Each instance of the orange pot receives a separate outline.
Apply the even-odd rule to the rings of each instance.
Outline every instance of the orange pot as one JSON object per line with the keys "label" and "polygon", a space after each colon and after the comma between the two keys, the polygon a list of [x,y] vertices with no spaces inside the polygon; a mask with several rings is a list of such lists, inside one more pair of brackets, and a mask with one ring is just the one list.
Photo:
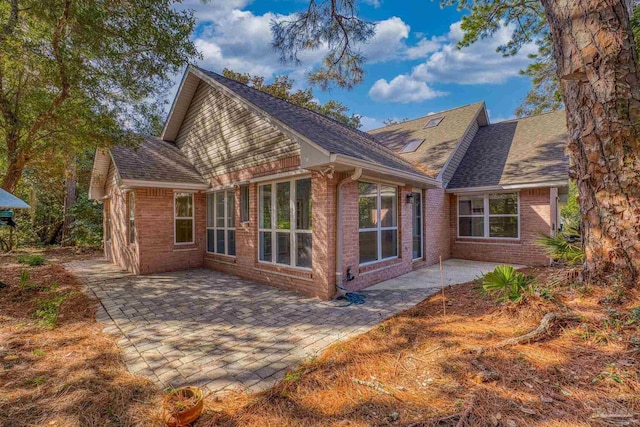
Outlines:
{"label": "orange pot", "polygon": [[[203,393],[201,389],[197,387],[187,386],[189,387],[183,387],[173,390],[170,394],[166,395],[163,404],[165,422],[168,427],[183,427],[188,426],[192,423],[202,414],[204,404],[203,397]],[[174,398],[177,395],[187,399],[196,398],[197,400],[195,404],[178,412],[174,412],[168,403],[170,399]]]}

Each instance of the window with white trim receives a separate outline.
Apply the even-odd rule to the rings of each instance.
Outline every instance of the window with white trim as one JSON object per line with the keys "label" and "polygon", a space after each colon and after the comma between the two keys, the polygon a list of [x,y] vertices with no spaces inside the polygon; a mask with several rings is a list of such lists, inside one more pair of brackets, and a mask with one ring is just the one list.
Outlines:
{"label": "window with white trim", "polygon": [[174,212],[175,244],[190,244],[194,243],[194,217],[193,194],[184,192],[186,193],[174,193]]}
{"label": "window with white trim", "polygon": [[397,187],[382,184],[359,182],[358,187],[359,196],[358,200],[359,206],[359,263],[364,264],[398,257],[398,191]]}
{"label": "window with white trim", "polygon": [[463,196],[458,196],[458,237],[495,238],[519,238],[519,193],[492,193],[483,195]]}
{"label": "window with white trim", "polygon": [[258,191],[259,207],[259,261],[298,267],[312,268],[312,211],[311,178],[292,180],[259,185]]}
{"label": "window with white trim", "polygon": [[236,256],[235,213],[235,193],[233,190],[210,193],[207,196],[207,252],[232,256]]}

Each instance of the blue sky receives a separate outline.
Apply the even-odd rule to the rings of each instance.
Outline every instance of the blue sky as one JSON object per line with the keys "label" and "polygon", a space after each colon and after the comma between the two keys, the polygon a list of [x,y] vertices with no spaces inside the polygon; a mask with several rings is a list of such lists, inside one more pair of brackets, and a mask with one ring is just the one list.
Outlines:
{"label": "blue sky", "polygon": [[[360,5],[360,16],[376,23],[376,35],[371,42],[360,47],[368,59],[365,81],[351,91],[333,88],[329,93],[314,87],[314,94],[322,103],[333,98],[348,106],[352,112],[362,116],[364,130],[382,126],[382,121],[388,118],[413,118],[482,100],[486,102],[492,122],[510,118],[530,87],[530,80],[517,75],[519,70],[525,68],[529,61],[526,55],[536,51],[535,45],[526,45],[516,57],[504,58],[494,50],[510,39],[511,31],[509,27],[502,28],[491,38],[480,41],[459,51],[455,46],[462,35],[460,28],[461,13],[454,7],[440,8],[438,1],[361,0]],[[198,21],[193,38],[203,57],[197,64],[205,68],[220,73],[225,66],[236,71],[262,75],[268,78],[289,73],[299,87],[306,87],[305,73],[320,62],[324,54],[323,50],[303,53],[301,67],[281,64],[271,46],[270,22],[301,10],[307,5],[306,0],[214,0],[205,4],[200,0],[185,0],[180,7],[194,10]]]}

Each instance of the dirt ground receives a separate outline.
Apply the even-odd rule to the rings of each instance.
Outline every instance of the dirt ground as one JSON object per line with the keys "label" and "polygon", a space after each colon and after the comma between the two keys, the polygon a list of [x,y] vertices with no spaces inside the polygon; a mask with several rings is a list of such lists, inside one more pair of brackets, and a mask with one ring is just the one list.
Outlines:
{"label": "dirt ground", "polygon": [[[83,294],[83,286],[60,266],[59,262],[91,256],[86,252],[78,253],[72,250],[50,250],[43,252],[47,260],[44,266],[30,267],[18,263],[16,255],[0,257],[0,355],[0,426],[107,426],[148,425],[160,398],[160,391],[148,380],[128,374],[114,338],[101,332],[102,327],[95,322],[96,301]],[[37,300],[51,299],[70,292],[74,292],[60,307],[60,312],[55,329],[43,327],[33,315],[38,309]],[[20,287],[20,275],[23,270],[28,271],[30,276],[26,287]]]}
{"label": "dirt ground", "polygon": [[[446,289],[444,302],[441,293],[388,320],[368,333],[330,347],[323,355],[293,368],[282,382],[263,393],[214,395],[207,398],[204,413],[194,426],[510,426],[609,426],[640,425],[640,308],[640,295],[635,291],[588,286],[569,282],[562,269],[545,269],[528,272],[538,277],[537,294],[520,304],[501,304],[480,293],[473,282]],[[82,293],[82,286],[59,265],[59,261],[87,255],[58,252],[48,256],[46,265],[28,268],[9,255],[0,259],[0,311],[0,426],[162,426],[160,404],[163,392],[144,378],[128,374],[113,337],[103,334],[95,319],[95,301]],[[568,312],[581,316],[578,321],[561,322],[539,341],[500,349],[489,348],[503,339],[521,335],[535,328],[547,312]],[[62,304],[56,328],[45,329],[33,315],[40,300],[71,291],[77,292]],[[20,271],[29,270],[31,287],[20,288]]]}

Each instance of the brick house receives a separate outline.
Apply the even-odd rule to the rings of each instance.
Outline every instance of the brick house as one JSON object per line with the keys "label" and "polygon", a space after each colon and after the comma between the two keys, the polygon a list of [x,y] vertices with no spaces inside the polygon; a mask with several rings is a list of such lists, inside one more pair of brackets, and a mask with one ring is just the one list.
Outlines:
{"label": "brick house", "polygon": [[89,197],[104,202],[105,257],[136,275],[204,267],[329,300],[336,292],[336,285],[357,290],[450,257],[532,265],[546,265],[549,260],[535,242],[541,232],[550,232],[558,226],[558,202],[567,192],[568,159],[564,152],[567,137],[564,111],[490,125],[484,103],[476,103],[365,133],[192,65],[185,74],[161,137],[147,137],[137,149],[120,146],[96,151]]}

